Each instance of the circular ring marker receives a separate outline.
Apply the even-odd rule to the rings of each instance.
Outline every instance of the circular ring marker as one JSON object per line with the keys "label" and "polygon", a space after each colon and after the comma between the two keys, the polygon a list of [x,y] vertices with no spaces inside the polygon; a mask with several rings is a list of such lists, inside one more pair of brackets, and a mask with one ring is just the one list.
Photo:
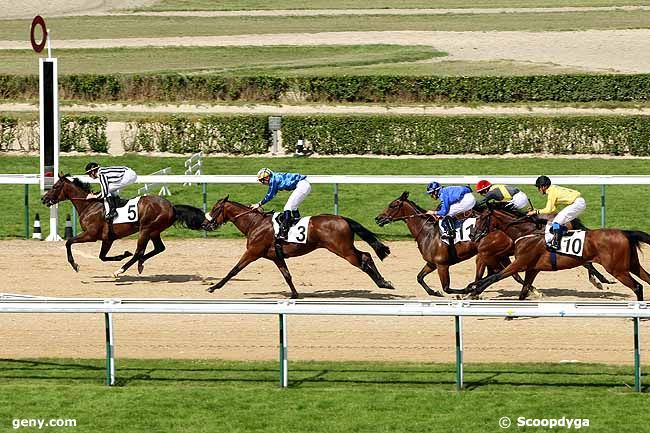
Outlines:
{"label": "circular ring marker", "polygon": [[[38,53],[42,51],[45,46],[47,39],[47,30],[44,19],[40,15],[36,15],[33,19],[30,30],[30,39],[33,50]],[[36,42],[34,33],[37,26],[41,26],[43,37],[39,44]]]}

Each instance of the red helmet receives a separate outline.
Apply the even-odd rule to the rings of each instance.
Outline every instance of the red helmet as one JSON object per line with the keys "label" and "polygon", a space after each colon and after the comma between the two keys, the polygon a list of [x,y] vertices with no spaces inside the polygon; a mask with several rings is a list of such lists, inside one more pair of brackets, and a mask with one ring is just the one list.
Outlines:
{"label": "red helmet", "polygon": [[480,180],[476,185],[475,189],[476,189],[477,192],[481,192],[490,188],[493,185],[487,180]]}

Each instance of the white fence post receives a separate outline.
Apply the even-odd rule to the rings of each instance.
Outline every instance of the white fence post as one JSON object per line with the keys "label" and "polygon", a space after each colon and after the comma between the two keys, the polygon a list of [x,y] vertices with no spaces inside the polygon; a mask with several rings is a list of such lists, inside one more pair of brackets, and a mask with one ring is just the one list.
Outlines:
{"label": "white fence post", "polygon": [[[171,192],[168,187],[165,183],[149,183],[138,189],[138,195],[141,195],[147,193],[151,190],[158,186],[162,186],[158,194],[158,195],[165,196],[170,196]],[[152,176],[171,175],[171,167],[167,167],[151,174]]]}

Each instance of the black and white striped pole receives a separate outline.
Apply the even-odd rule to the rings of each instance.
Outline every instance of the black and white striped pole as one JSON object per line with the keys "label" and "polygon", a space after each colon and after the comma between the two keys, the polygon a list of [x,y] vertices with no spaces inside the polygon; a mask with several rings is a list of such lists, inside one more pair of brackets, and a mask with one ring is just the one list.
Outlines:
{"label": "black and white striped pole", "polygon": [[[40,116],[39,120],[40,146],[40,184],[42,192],[51,189],[56,180],[59,167],[59,118],[58,95],[58,66],[56,58],[52,58],[49,32],[42,17],[37,15],[32,22],[30,32],[31,45],[35,52],[40,53],[47,44],[48,58],[39,58],[39,106]],[[57,234],[58,220],[58,205],[50,207],[50,232],[46,239],[48,241],[58,241],[62,238]],[[43,36],[40,42],[35,39],[35,32],[39,27]]]}

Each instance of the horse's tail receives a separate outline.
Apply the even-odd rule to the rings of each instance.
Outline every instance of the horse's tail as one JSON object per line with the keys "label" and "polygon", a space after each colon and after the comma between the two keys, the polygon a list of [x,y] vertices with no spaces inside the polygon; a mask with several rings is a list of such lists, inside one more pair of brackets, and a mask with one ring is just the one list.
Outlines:
{"label": "horse's tail", "polygon": [[202,228],[202,224],[205,218],[204,212],[200,209],[192,206],[186,205],[172,205],[175,212],[175,217],[174,224],[179,224],[193,230],[198,230]]}
{"label": "horse's tail", "polygon": [[630,243],[630,250],[639,250],[641,246],[640,243],[650,244],[650,234],[640,231],[636,231],[624,230],[623,232],[626,237]]}
{"label": "horse's tail", "polygon": [[359,223],[347,217],[342,217],[349,225],[353,232],[361,237],[361,239],[368,243],[373,249],[379,258],[382,260],[387,257],[390,253],[389,247],[380,242],[376,235],[364,227]]}

